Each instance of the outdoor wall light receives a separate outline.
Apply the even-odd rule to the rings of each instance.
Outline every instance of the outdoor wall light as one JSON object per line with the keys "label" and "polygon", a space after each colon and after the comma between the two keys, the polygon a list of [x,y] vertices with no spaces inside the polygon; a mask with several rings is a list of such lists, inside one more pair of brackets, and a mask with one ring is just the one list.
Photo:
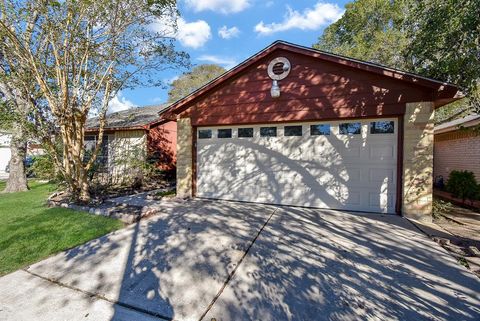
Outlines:
{"label": "outdoor wall light", "polygon": [[271,89],[270,93],[272,98],[280,98],[281,92],[278,82],[279,81],[286,78],[290,72],[291,68],[290,62],[287,58],[283,57],[277,57],[270,62],[267,70],[269,77],[273,80]]}
{"label": "outdoor wall light", "polygon": [[277,80],[273,80],[273,81],[270,93],[272,98],[279,98],[281,94],[280,90],[280,86],[279,88]]}

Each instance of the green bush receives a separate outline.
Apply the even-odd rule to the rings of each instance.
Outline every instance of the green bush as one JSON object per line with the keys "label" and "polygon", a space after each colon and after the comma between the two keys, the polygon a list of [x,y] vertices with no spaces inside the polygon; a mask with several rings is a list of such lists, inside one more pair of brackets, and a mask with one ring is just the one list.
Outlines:
{"label": "green bush", "polygon": [[34,177],[46,180],[53,181],[57,179],[56,175],[55,168],[53,161],[50,156],[46,155],[42,155],[34,157],[32,165],[30,169],[32,172]]}
{"label": "green bush", "polygon": [[448,182],[447,180],[446,188],[448,192],[452,193],[455,197],[460,198],[464,201],[468,199],[474,200],[478,198],[480,194],[480,188],[476,180],[473,172],[469,171],[459,171],[455,170],[450,172]]}

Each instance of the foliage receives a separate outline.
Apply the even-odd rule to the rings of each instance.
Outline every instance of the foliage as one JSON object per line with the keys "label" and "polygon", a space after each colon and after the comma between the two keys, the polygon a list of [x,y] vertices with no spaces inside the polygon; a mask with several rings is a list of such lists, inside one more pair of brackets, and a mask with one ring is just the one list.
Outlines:
{"label": "foliage", "polygon": [[31,172],[35,178],[40,179],[51,181],[57,181],[58,178],[54,163],[50,155],[46,154],[47,155],[34,156],[33,163],[30,169]]}
{"label": "foliage", "polygon": [[[0,49],[0,87],[9,108],[15,115],[15,120],[21,122],[24,129],[29,131],[40,140],[65,178],[71,193],[83,201],[89,201],[88,171],[93,165],[102,142],[99,138],[92,156],[84,163],[84,133],[86,120],[89,115],[98,114],[100,122],[99,137],[103,137],[103,132],[108,104],[120,90],[143,85],[160,85],[159,71],[169,68],[185,66],[188,56],[175,50],[171,29],[176,27],[174,23],[165,28],[166,21],[174,21],[177,16],[176,1],[170,0],[133,1],[115,0],[94,1],[84,0],[50,1],[29,0],[25,1],[7,0],[0,3],[0,35],[2,42]],[[57,154],[55,147],[55,137],[61,137],[63,149]]]}
{"label": "foliage", "polygon": [[169,102],[174,102],[188,95],[209,82],[222,74],[226,71],[223,67],[217,65],[211,64],[203,64],[193,68],[192,70],[182,75],[171,84],[171,88],[168,94],[169,98]]}
{"label": "foliage", "polygon": [[[45,203],[46,198],[57,187],[52,184],[44,184],[30,181],[31,191],[0,195],[0,275],[8,273],[38,261],[56,253],[84,243],[89,240],[99,237],[111,231],[121,228],[124,224],[117,220],[62,208],[46,208]],[[0,190],[4,187],[6,183],[0,182]]]}
{"label": "foliage", "polygon": [[429,77],[458,84],[467,95],[468,100],[443,110],[437,119],[442,120],[472,112],[479,112],[480,52],[480,6],[477,0],[458,1],[454,0],[425,0],[421,1],[409,0],[357,0],[346,5],[346,11],[342,18],[327,28],[314,46],[316,48],[359,59],[366,60],[417,73]]}
{"label": "foliage", "polygon": [[480,83],[480,6],[478,0],[423,0],[410,3],[409,15],[404,25],[411,42],[407,49],[407,53],[415,62],[415,72],[423,75],[457,84],[467,93],[473,109],[480,113],[480,93],[478,87]]}
{"label": "foliage", "polygon": [[444,201],[440,199],[434,198],[433,201],[432,206],[433,204],[432,213],[434,218],[440,218],[444,214],[449,212],[453,209],[453,205],[449,202]]}
{"label": "foliage", "polygon": [[350,3],[346,4],[346,10],[341,19],[327,27],[317,43],[313,45],[315,48],[346,56],[382,64],[402,69],[413,69],[411,64],[404,55],[404,52],[409,43],[407,34],[403,30],[405,15],[408,5],[407,0],[392,1],[388,0],[358,0]]}
{"label": "foliage", "polygon": [[467,199],[471,199],[472,200],[477,199],[480,195],[480,187],[476,181],[474,173],[470,171],[460,171],[454,170],[450,172],[448,180],[446,186],[446,190],[454,195],[455,197],[460,198],[464,201]]}

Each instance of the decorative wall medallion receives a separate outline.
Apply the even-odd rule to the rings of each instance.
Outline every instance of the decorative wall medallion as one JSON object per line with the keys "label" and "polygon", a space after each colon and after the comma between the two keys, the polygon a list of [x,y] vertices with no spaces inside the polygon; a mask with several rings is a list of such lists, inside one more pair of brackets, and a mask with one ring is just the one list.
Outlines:
{"label": "decorative wall medallion", "polygon": [[269,77],[273,80],[277,80],[277,81],[285,79],[289,74],[291,69],[291,65],[288,59],[284,57],[277,57],[270,62],[268,66],[268,73]]}
{"label": "decorative wall medallion", "polygon": [[270,62],[267,69],[269,77],[273,80],[272,84],[271,93],[272,98],[276,98],[280,97],[280,88],[277,82],[284,79],[289,75],[291,68],[290,62],[287,58],[283,57],[277,57]]}

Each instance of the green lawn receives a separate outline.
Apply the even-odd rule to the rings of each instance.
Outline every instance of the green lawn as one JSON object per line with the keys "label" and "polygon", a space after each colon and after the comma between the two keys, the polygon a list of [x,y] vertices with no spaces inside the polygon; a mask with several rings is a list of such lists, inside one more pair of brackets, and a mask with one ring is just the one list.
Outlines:
{"label": "green lawn", "polygon": [[[39,183],[34,181],[30,183],[31,191],[8,194],[0,194],[0,275],[8,273],[38,261],[50,255],[73,247],[117,229],[123,227],[123,223],[117,220],[61,208],[46,208],[45,203],[46,198],[54,191],[55,186],[47,183]],[[0,192],[4,189],[6,183],[0,181]]]}

